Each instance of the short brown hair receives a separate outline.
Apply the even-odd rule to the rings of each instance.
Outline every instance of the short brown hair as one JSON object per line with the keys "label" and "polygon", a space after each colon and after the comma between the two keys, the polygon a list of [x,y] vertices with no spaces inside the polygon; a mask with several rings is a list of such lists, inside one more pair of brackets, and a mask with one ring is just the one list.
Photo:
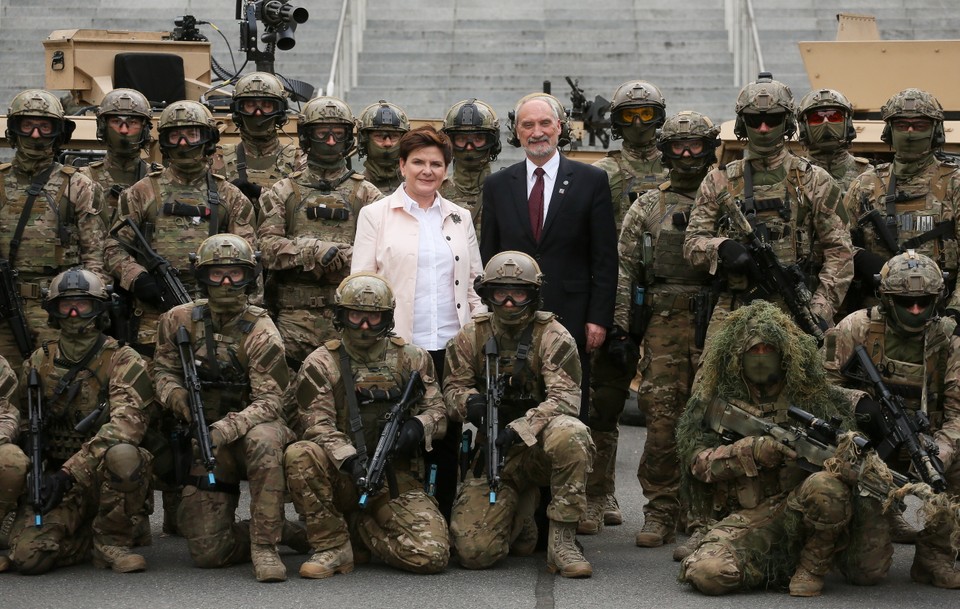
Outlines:
{"label": "short brown hair", "polygon": [[442,153],[446,164],[448,165],[452,162],[453,154],[452,145],[449,138],[443,133],[436,130],[432,125],[427,124],[407,132],[399,139],[399,158],[405,161],[411,153],[422,148],[431,147],[436,147],[440,149]]}

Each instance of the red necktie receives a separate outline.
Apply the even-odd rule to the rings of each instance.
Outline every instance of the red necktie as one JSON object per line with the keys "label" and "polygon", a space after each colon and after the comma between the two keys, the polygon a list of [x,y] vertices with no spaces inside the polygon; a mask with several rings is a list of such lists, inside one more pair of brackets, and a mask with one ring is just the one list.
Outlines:
{"label": "red necktie", "polygon": [[544,208],[544,168],[538,167],[534,172],[536,179],[528,200],[528,206],[532,231],[535,241],[539,241],[543,224]]}

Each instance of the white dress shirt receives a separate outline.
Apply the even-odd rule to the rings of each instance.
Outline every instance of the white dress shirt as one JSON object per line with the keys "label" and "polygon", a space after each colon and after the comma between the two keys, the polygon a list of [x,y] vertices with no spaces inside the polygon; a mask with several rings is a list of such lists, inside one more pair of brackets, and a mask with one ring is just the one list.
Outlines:
{"label": "white dress shirt", "polygon": [[[559,168],[560,160],[560,154],[558,150],[542,167],[544,170],[544,204],[543,215],[544,223],[547,216],[551,199]],[[533,173],[538,166],[526,158],[527,188],[527,199],[529,200],[530,194],[536,182],[536,175]]]}

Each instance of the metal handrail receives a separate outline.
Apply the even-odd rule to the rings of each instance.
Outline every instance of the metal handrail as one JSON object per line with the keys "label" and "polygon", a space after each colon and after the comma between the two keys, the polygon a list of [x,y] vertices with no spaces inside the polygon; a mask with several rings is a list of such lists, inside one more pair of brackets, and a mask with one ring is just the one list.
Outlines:
{"label": "metal handrail", "polygon": [[[358,57],[363,45],[363,35],[366,24],[366,16],[367,0],[343,0],[339,20],[329,75],[323,94],[342,97],[353,87],[357,86],[358,78]],[[349,36],[343,36],[348,25],[350,27]]]}
{"label": "metal handrail", "polygon": [[764,63],[752,1],[748,0],[725,0],[724,6],[725,16],[725,24],[728,34],[728,49],[733,54],[734,64],[734,85],[740,87],[753,80],[759,72],[765,71]]}

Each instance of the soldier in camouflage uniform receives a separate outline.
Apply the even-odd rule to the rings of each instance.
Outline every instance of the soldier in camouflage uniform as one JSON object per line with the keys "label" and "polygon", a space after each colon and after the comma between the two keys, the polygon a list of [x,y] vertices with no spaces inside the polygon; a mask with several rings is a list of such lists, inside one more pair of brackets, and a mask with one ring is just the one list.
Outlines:
{"label": "soldier in camouflage uniform", "polygon": [[243,192],[253,205],[254,213],[260,217],[259,199],[262,191],[295,171],[298,161],[299,148],[291,141],[281,142],[278,132],[287,121],[287,94],[280,80],[273,73],[255,72],[241,77],[234,87],[231,109],[233,123],[239,130],[242,141],[238,144],[225,144],[218,146],[217,155],[213,158],[212,171],[224,177]]}
{"label": "soldier in camouflage uniform", "polygon": [[[875,500],[857,498],[843,477],[825,470],[812,474],[799,465],[795,451],[768,435],[748,435],[735,440],[716,432],[729,403],[754,416],[778,426],[788,424],[787,407],[793,404],[824,419],[837,416],[851,423],[850,410],[841,410],[845,396],[828,382],[814,339],[804,334],[777,306],[759,300],[728,315],[707,347],[694,392],[677,427],[678,453],[683,469],[682,489],[700,514],[710,514],[719,521],[709,529],[699,547],[681,562],[680,580],[711,596],[749,589],[787,585],[792,596],[819,596],[823,587],[823,578],[836,561],[852,583],[869,586],[883,579],[891,563],[892,549]],[[867,502],[874,508],[865,513]]]}
{"label": "soldier in camouflage uniform", "polygon": [[[547,563],[549,570],[571,578],[591,577],[592,568],[575,543],[576,528],[586,508],[585,482],[596,452],[588,429],[579,419],[581,370],[575,340],[551,313],[539,311],[542,274],[535,260],[522,252],[506,251],[490,258],[476,290],[493,312],[477,315],[447,344],[444,394],[450,419],[470,423],[485,431],[487,374],[491,374],[503,392],[497,409],[500,423],[495,444],[501,455],[500,486],[488,480],[484,445],[492,439],[482,432],[470,471],[455,500],[450,528],[458,560],[467,569],[489,568],[507,555],[513,542],[530,523],[520,505],[531,489],[549,485],[553,494],[547,509],[549,528]],[[495,357],[497,370],[487,370],[488,361]]]}
{"label": "soldier in camouflage uniform", "polygon": [[298,120],[300,144],[307,158],[307,168],[280,181],[263,193],[261,222],[257,234],[263,256],[263,264],[271,273],[268,291],[276,299],[271,304],[278,309],[277,324],[283,338],[288,360],[295,370],[305,358],[325,341],[339,337],[333,326],[334,310],[333,299],[336,286],[349,273],[357,216],[361,207],[382,197],[378,189],[347,166],[346,160],[353,143],[353,118],[348,105],[333,97],[318,97],[306,104]]}
{"label": "soldier in camouflage uniform", "polygon": [[[444,571],[449,559],[449,541],[446,523],[434,498],[425,492],[426,479],[421,449],[432,450],[432,444],[446,433],[446,413],[430,355],[424,350],[391,334],[395,299],[389,286],[379,275],[363,272],[350,275],[336,289],[336,323],[343,338],[328,341],[307,358],[294,382],[293,391],[306,431],[302,440],[288,448],[283,459],[296,510],[306,515],[308,538],[314,553],[300,568],[301,577],[319,579],[353,571],[356,551],[358,562],[369,560],[367,549],[392,567],[415,573],[428,574]],[[395,479],[360,505],[370,460],[376,451],[385,417],[402,394],[413,371],[419,372],[426,390],[422,399],[410,407],[410,416],[402,424],[385,477]],[[351,517],[360,536],[352,544],[345,517]]]}
{"label": "soldier in camouflage uniform", "polygon": [[[956,321],[948,317],[938,317],[937,310],[945,295],[943,274],[933,260],[912,250],[894,257],[881,268],[879,289],[881,305],[852,313],[827,334],[823,350],[828,377],[831,382],[850,388],[860,427],[870,434],[876,446],[891,434],[877,404],[874,385],[844,374],[857,346],[863,346],[881,374],[890,392],[904,401],[906,415],[911,417],[918,411],[927,414],[947,479],[947,492],[956,493],[960,484],[960,463],[955,458],[960,442],[960,389],[956,386],[960,375],[960,339],[955,332]],[[954,531],[945,522],[929,521],[916,541],[916,550],[910,576],[913,580],[943,588],[960,588],[960,575],[949,540]],[[910,467],[909,455],[901,449],[887,458],[893,468],[905,473]]]}
{"label": "soldier in camouflage uniform", "polygon": [[[709,278],[706,271],[695,269],[683,260],[682,249],[686,224],[700,183],[716,160],[715,150],[719,145],[719,130],[708,117],[693,111],[684,111],[667,119],[660,132],[657,145],[663,154],[662,161],[670,170],[669,180],[643,195],[629,208],[619,240],[620,267],[614,325],[622,332],[643,340],[644,358],[638,401],[647,418],[647,436],[637,474],[646,497],[643,528],[636,534],[636,546],[657,547],[672,541],[681,517],[679,495],[680,467],[676,457],[675,426],[690,395],[690,389],[701,352],[696,340],[697,307],[708,307],[706,284]],[[599,447],[591,480],[600,472],[612,472],[615,463],[602,464]],[[597,446],[598,429],[592,432]],[[634,372],[627,360],[627,372]]]}
{"label": "soldier in camouflage uniform", "polygon": [[[144,266],[144,262],[120,243],[138,244],[131,229],[120,224],[129,217],[157,252],[175,268],[186,269],[189,265],[189,254],[196,251],[200,242],[211,235],[227,232],[240,235],[254,248],[254,215],[250,202],[238,188],[209,171],[209,159],[214,152],[219,133],[211,114],[203,105],[192,101],[179,101],[168,106],[161,115],[158,127],[160,147],[169,164],[166,168],[152,173],[123,192],[120,198],[117,220],[112,231],[116,233],[105,245],[106,266],[118,285],[136,297],[130,312],[130,332],[126,339],[147,355],[153,355],[158,315],[176,304]],[[196,291],[196,282],[183,272],[179,278],[191,295]]]}
{"label": "soldier in camouflage uniform", "polygon": [[[21,495],[25,489],[29,460],[17,443],[20,421],[19,410],[17,404],[17,381],[16,374],[4,358],[0,355],[0,550],[7,549],[9,540],[9,527],[12,522],[13,512]],[[9,556],[0,553],[0,572],[8,571],[10,564]]]}
{"label": "soldier in camouflage uniform", "polygon": [[80,169],[81,173],[104,188],[104,218],[106,226],[110,226],[116,211],[120,195],[126,188],[144,178],[149,172],[158,170],[159,166],[149,164],[141,158],[141,152],[149,147],[151,140],[152,112],[150,102],[137,90],[121,88],[108,92],[103,98],[97,110],[97,138],[106,145],[106,157]]}
{"label": "soldier in camouflage uniform", "polygon": [[[872,278],[889,258],[905,248],[913,249],[935,260],[942,270],[954,276],[958,269],[957,228],[955,218],[960,201],[960,171],[955,163],[938,159],[936,154],[945,141],[942,106],[932,94],[918,89],[906,89],[892,96],[881,108],[881,117],[887,123],[880,138],[894,149],[894,160],[865,172],[852,183],[844,198],[844,206],[853,226],[854,242],[859,248],[856,259],[856,276],[862,283],[870,287]],[[960,295],[955,292],[948,295],[946,307],[960,311]],[[865,305],[877,304],[875,300],[866,299]],[[875,210],[874,223],[868,215]],[[885,229],[878,233],[877,225]]]}
{"label": "soldier in camouflage uniform", "polygon": [[72,269],[53,277],[44,305],[52,324],[61,330],[59,340],[46,343],[26,361],[20,381],[25,406],[33,384],[42,397],[43,427],[42,453],[45,463],[39,506],[23,501],[12,533],[10,558],[14,567],[24,574],[38,574],[86,560],[92,548],[94,565],[121,573],[145,570],[146,560],[130,550],[135,543],[135,523],[145,517],[144,504],[149,488],[153,456],[139,445],[148,425],[147,405],[153,400],[153,388],[143,360],[131,347],[124,347],[101,332],[109,322],[108,310],[110,298],[100,278],[87,270]]}
{"label": "soldier in camouflage uniform", "polygon": [[368,157],[364,164],[364,178],[371,183],[385,196],[393,193],[404,181],[399,170],[399,141],[403,134],[410,130],[410,124],[406,114],[400,107],[384,100],[368,106],[362,111],[357,122],[359,139],[358,146],[358,157]]}
{"label": "soldier in camouflage uniform", "polygon": [[8,323],[0,324],[0,354],[17,370],[38,343],[57,339],[58,331],[46,326],[47,314],[42,308],[41,292],[57,273],[77,265],[99,274],[103,274],[103,243],[106,237],[106,227],[102,218],[102,189],[72,167],[65,167],[55,160],[58,151],[70,138],[75,126],[74,122],[66,118],[59,100],[49,92],[41,90],[26,90],[14,96],[8,111],[6,138],[15,149],[13,162],[0,165],[0,258],[5,259],[18,274],[16,284],[22,298],[30,344],[18,345]]}
{"label": "soldier in camouflage uniform", "polygon": [[455,103],[447,112],[441,131],[449,137],[453,146],[453,174],[444,181],[440,189],[441,196],[469,210],[473,219],[475,228],[479,233],[483,182],[491,173],[490,164],[495,161],[501,150],[500,133],[500,122],[493,108],[485,102],[473,98]]}
{"label": "soldier in camouflage uniform", "polygon": [[846,192],[855,178],[871,167],[867,159],[850,154],[848,150],[857,133],[853,125],[853,106],[841,92],[831,89],[819,89],[808,92],[800,101],[797,111],[798,137],[807,149],[809,156],[805,158],[811,163],[824,169],[839,183],[842,191]]}
{"label": "soldier in camouflage uniform", "polygon": [[[667,178],[667,171],[662,162],[662,155],[657,146],[656,131],[665,121],[665,100],[659,89],[650,83],[637,80],[621,84],[614,93],[611,109],[611,121],[614,139],[623,139],[622,150],[611,152],[595,164],[607,173],[614,209],[616,228],[619,235],[627,211],[640,194],[660,186]],[[626,334],[613,332],[609,337],[603,349],[597,350],[591,365],[591,401],[589,422],[597,450],[597,460],[588,485],[588,509],[578,531],[582,534],[598,534],[604,525],[618,525],[622,523],[622,516],[615,494],[615,468],[619,418],[629,394],[630,383],[636,374],[637,354],[624,351]]]}
{"label": "soldier in camouflage uniform", "polygon": [[[196,360],[205,417],[216,456],[215,485],[211,486],[199,457],[191,467],[178,512],[178,528],[187,541],[194,564],[202,568],[216,568],[252,560],[258,582],[285,581],[287,572],[276,550],[285,532],[284,499],[286,488],[282,466],[283,449],[296,439],[281,419],[282,397],[287,387],[289,374],[283,355],[283,342],[266,310],[247,304],[247,296],[255,289],[259,268],[253,249],[245,239],[229,233],[206,238],[196,253],[195,276],[207,298],[173,308],[161,317],[158,329],[157,351],[153,366],[157,395],[162,404],[186,421],[192,420],[176,336],[179,327],[186,328]],[[234,522],[243,476],[250,481],[250,524]]]}
{"label": "soldier in camouflage uniform", "polygon": [[[720,269],[725,271],[718,300],[707,333],[707,343],[718,325],[733,310],[753,297],[750,278],[759,271],[741,240],[743,236],[727,219],[725,206],[735,205],[767,228],[770,246],[782,265],[797,264],[805,273],[808,284],[816,279],[810,302],[812,313],[823,326],[829,323],[843,300],[853,276],[853,253],[839,186],[825,170],[793,155],[785,148],[785,142],[796,130],[794,101],[789,87],[773,79],[769,73],[761,73],[756,82],[750,83],[741,90],[737,98],[735,134],[747,142],[743,158],[711,171],[702,182],[686,230],[684,257],[692,264],[716,275]],[[775,295],[766,296],[778,304],[782,301]]]}

